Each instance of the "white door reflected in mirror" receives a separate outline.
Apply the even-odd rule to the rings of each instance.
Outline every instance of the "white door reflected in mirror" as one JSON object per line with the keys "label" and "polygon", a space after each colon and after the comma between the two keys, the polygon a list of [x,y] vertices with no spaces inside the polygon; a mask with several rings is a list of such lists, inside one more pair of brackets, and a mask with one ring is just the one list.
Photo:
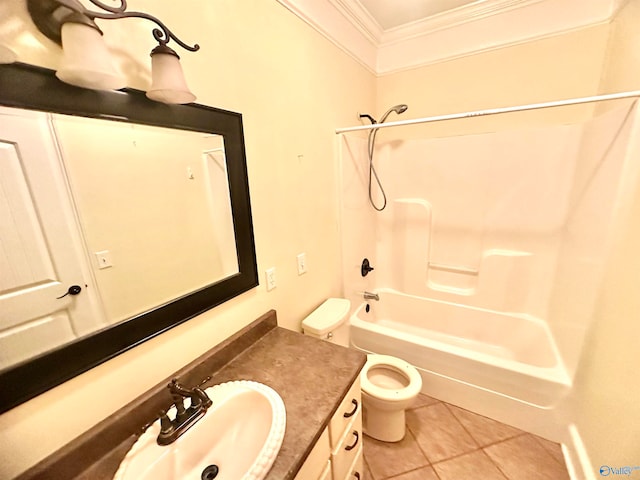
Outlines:
{"label": "white door reflected in mirror", "polygon": [[[3,240],[14,231],[13,240],[4,251],[3,271],[15,272],[10,276],[4,274],[0,289],[0,309],[11,314],[11,321],[0,322],[0,370],[110,325],[121,322],[238,273],[238,267],[223,136],[121,122],[28,111],[1,107],[0,111],[2,170],[2,178],[9,178],[14,191],[4,190],[2,194],[8,197],[2,222]],[[74,284],[86,286],[80,294],[56,299]],[[26,300],[17,306],[18,289],[39,296],[37,300]],[[44,313],[40,307],[57,301]],[[43,295],[52,298],[45,303]]]}

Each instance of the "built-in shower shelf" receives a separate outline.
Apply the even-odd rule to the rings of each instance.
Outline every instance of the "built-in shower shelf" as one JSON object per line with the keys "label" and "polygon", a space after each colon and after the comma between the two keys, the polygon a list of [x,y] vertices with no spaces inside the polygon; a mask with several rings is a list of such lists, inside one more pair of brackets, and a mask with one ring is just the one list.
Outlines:
{"label": "built-in shower shelf", "polygon": [[461,266],[451,265],[429,262],[428,267],[433,269],[445,271],[450,272],[476,276],[479,274],[479,270],[466,266]]}

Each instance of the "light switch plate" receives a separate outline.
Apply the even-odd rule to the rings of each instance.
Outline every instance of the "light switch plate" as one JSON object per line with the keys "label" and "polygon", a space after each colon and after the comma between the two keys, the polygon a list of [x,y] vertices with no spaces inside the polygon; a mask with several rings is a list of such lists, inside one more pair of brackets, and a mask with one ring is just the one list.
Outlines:
{"label": "light switch plate", "polygon": [[298,275],[301,275],[307,272],[307,268],[306,253],[301,253],[297,255],[297,265]]}
{"label": "light switch plate", "polygon": [[110,251],[106,250],[104,251],[95,252],[95,254],[97,261],[98,267],[99,269],[103,269],[108,268],[113,266],[111,258]]}

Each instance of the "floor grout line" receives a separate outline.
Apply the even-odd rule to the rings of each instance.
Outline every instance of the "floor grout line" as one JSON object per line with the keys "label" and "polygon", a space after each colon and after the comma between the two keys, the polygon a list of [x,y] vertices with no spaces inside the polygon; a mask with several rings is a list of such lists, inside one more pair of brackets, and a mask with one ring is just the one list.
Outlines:
{"label": "floor grout line", "polygon": [[[406,428],[409,433],[410,433],[414,440],[419,450],[423,455],[426,459],[429,465],[433,465],[433,463],[421,446],[416,435],[411,429],[409,425],[407,423]],[[422,406],[424,407],[419,407],[421,408],[425,408],[429,406]]]}
{"label": "floor grout line", "polygon": [[[405,435],[410,435],[413,439],[413,441],[418,448],[418,449],[422,454],[427,462],[426,464],[420,466],[413,469],[402,472],[395,475],[389,476],[379,479],[375,478],[376,476],[373,471],[369,466],[369,470],[374,478],[373,480],[389,480],[408,473],[427,467],[431,467],[435,474],[435,470],[433,470],[432,464],[428,457],[421,447],[414,433],[410,429],[408,424],[406,424],[406,431]],[[441,478],[436,474],[438,480]],[[366,435],[365,437],[365,443],[366,441]]]}
{"label": "floor grout line", "polygon": [[482,446],[480,448],[482,449],[494,446],[504,442],[512,440],[516,438],[530,434],[530,433],[522,431],[521,432],[521,433],[499,440],[490,443]]}
{"label": "floor grout line", "polygon": [[451,405],[446,402],[443,402],[445,406],[446,409],[449,413],[456,421],[462,428],[477,446],[481,449],[482,447],[480,444],[471,433],[456,416],[451,408],[450,409]]}
{"label": "floor grout line", "polygon": [[[469,435],[479,447],[481,449],[482,449],[522,436],[529,434],[534,435],[529,432],[523,431],[525,430],[517,429],[520,432],[512,436],[499,440],[490,443],[485,445],[480,445],[480,443],[458,418],[450,407],[462,408],[450,404],[446,402],[443,402],[449,411],[462,427]],[[463,409],[464,410],[481,417],[489,419],[502,425],[508,426],[512,428],[517,428],[499,421],[498,421],[486,416],[478,414],[469,410]]]}
{"label": "floor grout line", "polygon": [[442,404],[446,403],[446,402],[439,400],[436,402],[430,403],[409,408],[406,410],[417,410],[421,409],[426,408],[440,404]]}
{"label": "floor grout line", "polygon": [[565,468],[567,468],[565,461],[561,462],[549,451],[547,447],[536,434],[531,434],[536,442],[544,449],[546,453],[548,453],[555,462],[559,464]]}
{"label": "floor grout line", "polygon": [[[507,474],[507,473],[503,471],[497,463],[488,455],[484,449],[482,449],[482,451],[485,456],[498,471],[507,480],[511,480]],[[514,438],[516,437],[511,437]]]}
{"label": "floor grout line", "polygon": [[[364,471],[369,472],[372,477],[374,476],[373,472],[364,455],[364,444],[366,441],[363,434],[363,444],[362,455],[363,465],[365,466]],[[367,480],[376,480],[374,479],[364,479]]]}
{"label": "floor grout line", "polygon": [[[386,477],[379,480],[392,480],[401,476],[417,471],[426,467],[431,467],[435,474],[435,471],[431,465],[426,465],[424,466],[418,467],[399,474]],[[438,475],[438,480],[440,480],[440,478]],[[437,477],[437,472],[436,475]]]}
{"label": "floor grout line", "polygon": [[454,455],[445,459],[439,460],[431,464],[432,466],[446,462],[450,460],[458,459],[459,458],[466,455],[478,452],[478,451],[482,451],[482,450],[481,446],[477,448],[464,453]]}
{"label": "floor grout line", "polygon": [[[540,445],[546,455],[552,458],[554,463],[559,464],[566,468],[541,441],[535,434],[517,428],[518,433],[503,439],[494,441],[485,445],[481,445],[479,441],[473,436],[471,432],[454,413],[453,407],[460,408],[446,402],[439,400],[435,402],[408,409],[414,411],[424,409],[441,404],[444,404],[446,410],[455,420],[455,421],[472,440],[476,445],[475,449],[443,459],[434,462],[430,458],[419,442],[417,435],[408,423],[406,424],[407,434],[411,436],[413,441],[428,463],[426,464],[395,475],[378,478],[367,461],[366,463],[372,478],[371,480],[390,480],[430,466],[437,479],[442,480],[434,466],[474,453],[481,452],[506,480],[512,480],[493,459],[485,449],[528,435],[534,438],[536,443]],[[511,426],[493,419],[465,409],[462,409],[469,412],[494,421],[502,425]],[[417,427],[428,429],[429,425],[419,421]]]}

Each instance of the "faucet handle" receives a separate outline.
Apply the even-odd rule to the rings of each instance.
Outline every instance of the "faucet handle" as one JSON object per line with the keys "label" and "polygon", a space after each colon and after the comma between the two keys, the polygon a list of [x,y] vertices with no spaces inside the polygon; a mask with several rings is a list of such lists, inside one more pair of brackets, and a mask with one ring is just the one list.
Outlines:
{"label": "faucet handle", "polygon": [[[208,396],[202,389],[198,387],[193,388],[194,395],[190,398],[192,398],[192,403],[196,402],[197,406],[201,406],[206,409],[212,405],[212,401]],[[194,397],[198,397],[195,400]]]}
{"label": "faucet handle", "polygon": [[184,397],[177,394],[173,394],[172,397],[177,412],[175,417],[178,422],[182,421],[188,414],[185,407],[184,402]]}
{"label": "faucet handle", "polygon": [[370,272],[374,270],[374,269],[370,264],[368,258],[364,258],[361,265],[361,276],[364,277]]}
{"label": "faucet handle", "polygon": [[190,397],[190,408],[193,409],[197,409],[201,407],[202,405],[202,399],[194,390],[194,392]]}
{"label": "faucet handle", "polygon": [[172,433],[176,429],[168,416],[168,415],[166,410],[162,410],[159,415],[160,417],[160,429],[161,427],[160,433],[164,435]]}
{"label": "faucet handle", "polygon": [[[187,388],[182,385],[174,378],[168,385],[173,400],[177,409],[176,420],[181,421],[192,412],[197,409],[203,408],[205,410],[211,406],[212,402],[203,390],[199,387]],[[190,398],[190,405],[188,411],[184,405],[184,398]]]}

